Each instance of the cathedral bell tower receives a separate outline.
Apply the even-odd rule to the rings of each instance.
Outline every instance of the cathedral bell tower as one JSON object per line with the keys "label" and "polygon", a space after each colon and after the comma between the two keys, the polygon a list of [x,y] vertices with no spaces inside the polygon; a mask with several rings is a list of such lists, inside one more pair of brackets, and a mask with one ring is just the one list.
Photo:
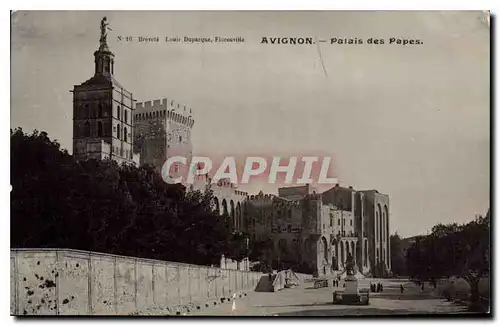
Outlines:
{"label": "cathedral bell tower", "polygon": [[111,77],[114,73],[114,54],[109,50],[107,42],[107,31],[109,23],[107,23],[107,19],[105,16],[101,22],[101,30],[100,45],[98,50],[94,52],[95,62],[95,76],[104,76]]}
{"label": "cathedral bell tower", "polygon": [[95,159],[111,159],[121,163],[139,164],[139,155],[133,153],[133,145],[134,121],[133,117],[134,103],[133,95],[120,85],[114,77],[114,64],[115,56],[110,50],[107,43],[107,31],[111,30],[108,26],[107,17],[101,19],[99,47],[94,53],[94,60],[95,68],[93,77],[79,85],[75,85],[73,91],[73,154],[78,160]]}

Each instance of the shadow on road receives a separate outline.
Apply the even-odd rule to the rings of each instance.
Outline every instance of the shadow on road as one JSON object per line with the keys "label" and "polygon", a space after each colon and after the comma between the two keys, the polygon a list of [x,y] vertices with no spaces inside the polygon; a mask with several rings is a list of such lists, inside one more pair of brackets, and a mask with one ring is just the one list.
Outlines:
{"label": "shadow on road", "polygon": [[426,293],[411,294],[391,293],[378,293],[376,294],[370,294],[370,298],[378,299],[393,300],[403,301],[410,300],[427,300],[435,298],[431,295]]}
{"label": "shadow on road", "polygon": [[320,303],[306,304],[302,304],[284,305],[274,305],[258,306],[261,308],[273,308],[292,307],[302,307],[321,306],[330,306],[333,304],[330,302],[326,302],[324,303]]}
{"label": "shadow on road", "polygon": [[294,316],[315,316],[313,317],[322,316],[368,316],[379,315],[377,316],[386,315],[388,316],[401,315],[454,315],[449,313],[440,313],[436,312],[432,313],[425,311],[418,311],[396,310],[385,309],[369,308],[364,308],[362,309],[352,309],[346,310],[342,309],[326,310],[306,310],[290,312],[274,314],[273,316],[279,316],[283,317]]}

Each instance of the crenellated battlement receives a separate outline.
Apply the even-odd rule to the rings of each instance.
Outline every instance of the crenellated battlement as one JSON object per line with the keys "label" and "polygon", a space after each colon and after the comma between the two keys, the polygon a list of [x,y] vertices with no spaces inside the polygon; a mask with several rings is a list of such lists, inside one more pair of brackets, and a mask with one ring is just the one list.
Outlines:
{"label": "crenellated battlement", "polygon": [[251,195],[247,196],[247,200],[251,202],[258,202],[270,205],[274,207],[281,208],[288,208],[295,207],[299,208],[301,205],[301,201],[297,200],[292,200],[274,195],[275,194],[264,194],[261,192],[256,195]]}
{"label": "crenellated battlement", "polygon": [[192,109],[183,104],[164,98],[151,101],[139,102],[136,103],[136,109],[134,117],[136,122],[158,119],[167,119],[193,128],[194,120]]}

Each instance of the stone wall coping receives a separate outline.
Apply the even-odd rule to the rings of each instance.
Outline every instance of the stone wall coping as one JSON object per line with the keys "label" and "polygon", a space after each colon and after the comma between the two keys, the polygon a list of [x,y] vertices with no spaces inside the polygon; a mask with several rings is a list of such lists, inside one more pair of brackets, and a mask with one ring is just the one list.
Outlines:
{"label": "stone wall coping", "polygon": [[[107,258],[113,258],[145,263],[161,265],[174,265],[186,267],[190,268],[203,269],[217,269],[221,270],[234,271],[234,269],[230,269],[224,268],[190,264],[186,263],[159,260],[137,257],[118,255],[99,252],[79,250],[77,249],[55,248],[11,248],[11,253],[54,253],[56,254],[61,253],[74,254],[80,256],[85,256],[90,257],[95,256]],[[254,273],[263,274],[259,272],[236,270],[240,272]]]}

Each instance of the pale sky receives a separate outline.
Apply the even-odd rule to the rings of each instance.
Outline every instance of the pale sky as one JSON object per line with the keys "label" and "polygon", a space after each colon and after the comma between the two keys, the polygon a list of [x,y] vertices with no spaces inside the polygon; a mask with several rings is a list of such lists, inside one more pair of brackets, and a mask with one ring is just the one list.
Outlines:
{"label": "pale sky", "polygon": [[[327,153],[335,158],[335,174],[341,184],[359,189],[376,189],[390,196],[390,231],[406,236],[424,233],[437,223],[467,222],[489,208],[490,150],[490,31],[483,12],[82,12],[17,12],[12,16],[11,127],[21,127],[26,131],[43,130],[72,152],[72,87],[92,77],[94,69],[93,52],[98,48],[100,19],[106,14],[113,31],[109,32],[108,43],[115,56],[115,77],[139,102],[167,97],[193,108],[195,120],[193,139],[194,152],[215,155],[251,153],[301,155],[305,153]],[[203,37],[207,36],[244,37],[246,42],[238,44],[127,44],[116,41],[116,36],[178,36]],[[304,46],[259,44],[262,36],[273,37],[362,38],[365,43],[356,45],[333,45],[326,43]],[[368,45],[365,41],[371,37],[388,39],[394,37],[421,39],[423,45]],[[276,185],[255,184],[241,190],[276,192]]]}

